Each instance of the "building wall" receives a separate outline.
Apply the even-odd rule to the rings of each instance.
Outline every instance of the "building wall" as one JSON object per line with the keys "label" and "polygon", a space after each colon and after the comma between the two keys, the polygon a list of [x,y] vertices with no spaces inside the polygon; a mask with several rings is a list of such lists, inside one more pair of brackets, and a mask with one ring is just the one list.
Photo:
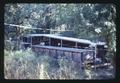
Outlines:
{"label": "building wall", "polygon": [[[46,54],[50,56],[56,58],[54,59],[58,59],[60,57],[64,57],[62,56],[66,57],[66,59],[77,62],[82,63],[82,61],[84,61],[85,56],[88,54],[90,54],[92,57],[94,53],[93,52],[95,51],[89,52],[87,52],[87,51],[83,53],[84,52],[77,52],[62,50],[50,49],[46,48],[34,47],[32,47],[32,48],[35,53],[38,53],[43,54],[41,53]],[[62,49],[62,48],[61,47],[61,49]],[[40,56],[40,55],[39,54],[39,56]]]}

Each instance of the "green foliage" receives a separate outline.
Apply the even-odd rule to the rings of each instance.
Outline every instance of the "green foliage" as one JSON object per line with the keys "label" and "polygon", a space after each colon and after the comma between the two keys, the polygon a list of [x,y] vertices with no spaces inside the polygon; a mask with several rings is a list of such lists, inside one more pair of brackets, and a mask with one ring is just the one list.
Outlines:
{"label": "green foliage", "polygon": [[[4,73],[5,79],[88,79],[89,76],[89,79],[105,79],[99,76],[102,74],[103,75],[106,75],[106,77],[110,77],[112,76],[108,76],[112,74],[112,72],[108,73],[108,71],[106,70],[103,71],[103,70],[104,69],[95,71],[93,70],[89,70],[83,69],[85,70],[80,70],[79,64],[71,60],[66,59],[66,56],[60,57],[57,60],[44,53],[45,54],[40,54],[39,52],[39,56],[35,56],[37,55],[30,50],[32,49],[26,49],[28,50],[20,51],[10,51],[4,50],[4,55],[5,53],[4,60]],[[57,67],[55,63],[58,63],[59,67]],[[105,74],[106,73],[110,74],[109,75]],[[42,71],[42,75],[41,73]],[[103,73],[104,71],[104,74]]]}
{"label": "green foliage", "polygon": [[[71,36],[71,35],[71,34],[75,34],[76,35],[72,35],[73,38],[74,37],[86,39],[89,39],[95,42],[96,41],[103,41],[107,43],[109,49],[107,50],[116,52],[116,40],[115,38],[116,34],[115,23],[116,13],[115,6],[112,4],[6,4],[5,7],[5,16],[4,14],[5,23],[10,23],[27,26],[30,26],[34,28],[42,28],[46,31],[44,32],[42,29],[41,31],[37,30],[32,31],[28,30],[23,30],[20,34],[17,30],[15,34],[12,32],[10,32],[10,35],[7,35],[10,28],[5,31],[6,36],[11,36],[13,39],[13,36],[17,36],[22,35],[29,33],[54,33],[59,33],[66,36]],[[56,29],[74,30],[69,33],[72,33],[66,35],[64,31],[63,32],[57,31],[53,31],[51,32],[45,29]],[[95,31],[100,28],[100,32]],[[66,26],[63,26],[64,25]]]}

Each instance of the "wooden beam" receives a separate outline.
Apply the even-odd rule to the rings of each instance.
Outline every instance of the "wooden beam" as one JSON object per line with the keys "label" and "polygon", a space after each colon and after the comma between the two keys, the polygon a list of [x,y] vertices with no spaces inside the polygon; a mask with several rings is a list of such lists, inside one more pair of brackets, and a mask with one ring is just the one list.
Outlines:
{"label": "wooden beam", "polygon": [[13,26],[14,27],[25,28],[26,29],[27,27],[27,29],[32,27],[28,26],[24,26],[12,24],[3,23],[6,25]]}
{"label": "wooden beam", "polygon": [[[19,27],[19,28],[28,29],[34,29],[41,30],[45,30],[42,28],[33,28],[30,26],[25,26],[21,25],[11,24],[4,23],[4,25],[12,26],[16,28]],[[54,29],[50,28],[52,29],[44,29],[47,30],[54,31],[58,31],[62,32],[65,31],[74,31],[72,30],[62,30]]]}

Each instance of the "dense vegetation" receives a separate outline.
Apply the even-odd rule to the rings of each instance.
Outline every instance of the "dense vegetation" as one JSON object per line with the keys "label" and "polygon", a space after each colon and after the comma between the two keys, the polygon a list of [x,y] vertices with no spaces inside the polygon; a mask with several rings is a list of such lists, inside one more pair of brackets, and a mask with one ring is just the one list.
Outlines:
{"label": "dense vegetation", "polygon": [[[27,30],[20,30],[20,32],[17,31],[13,32],[11,31],[14,31],[14,28],[12,29],[7,26],[5,27],[7,27],[5,31],[5,38],[13,37],[11,38],[16,39],[21,35],[23,35],[26,33],[61,33],[61,35],[68,36],[76,37],[78,38],[89,39],[95,42],[98,41],[102,41],[107,42],[108,48],[109,48],[108,50],[114,53],[116,50],[116,33],[115,22],[116,14],[115,6],[112,4],[6,4],[5,7],[5,14],[4,19],[5,17],[5,23],[12,24],[22,25],[26,26],[30,26],[33,28],[43,28],[43,30],[42,31],[38,30],[31,30],[33,31]],[[57,29],[57,31],[50,31],[45,29]],[[63,30],[65,29],[66,31],[59,31],[61,30],[59,29]],[[10,33],[8,35],[8,32],[12,32]],[[66,30],[70,30],[72,31],[68,31]],[[19,29],[18,27],[17,29]]]}
{"label": "dense vegetation", "polygon": [[[107,55],[112,58],[115,56],[116,52],[116,25],[115,27],[116,11],[115,6],[112,4],[6,4],[4,10],[5,8],[4,19],[4,23],[9,24],[13,24],[21,26],[27,26],[24,28],[16,27],[5,25],[5,40],[14,40],[11,42],[5,41],[5,72],[6,78],[30,78],[41,78],[37,75],[40,75],[36,72],[38,71],[36,67],[38,67],[39,63],[38,61],[36,60],[40,58],[36,58],[32,54],[32,53],[27,52],[28,50],[23,53],[19,48],[20,42],[20,37],[28,33],[42,33],[59,34],[64,36],[80,38],[84,39],[88,39],[94,42],[103,41],[101,42],[106,42],[108,47],[107,51],[108,51]],[[35,65],[36,63],[36,66],[31,69],[32,73],[28,74],[28,76],[18,75],[19,73],[18,71],[24,72],[30,65]],[[8,70],[12,70],[12,65],[20,65],[19,71],[16,69],[12,71],[18,73],[9,73],[7,72],[12,72]],[[27,27],[34,28],[42,28],[42,30],[34,30],[25,28]],[[29,58],[29,56],[34,58],[33,58],[31,58],[35,60],[25,60]],[[73,77],[68,77],[73,79],[76,77],[77,79],[77,76],[73,74]],[[23,62],[20,62],[21,58],[20,57],[24,58]],[[21,67],[25,70],[22,71]],[[22,64],[26,63],[25,66]],[[33,74],[31,74],[35,72],[37,73]],[[7,74],[12,74],[11,76]],[[78,78],[80,78],[79,76],[78,74]],[[13,42],[16,41],[17,39],[17,42]],[[49,61],[45,61],[48,62],[49,64]],[[60,78],[59,75],[58,78]],[[53,30],[48,30],[51,29]],[[20,58],[15,58],[18,57]],[[27,67],[25,68],[22,67]],[[13,76],[15,77],[10,77]],[[65,78],[67,77],[62,77]]]}
{"label": "dense vegetation", "polygon": [[37,54],[32,52],[31,49],[26,49],[28,50],[23,51],[25,50],[16,51],[12,52],[13,51],[6,51],[5,49],[5,60],[4,69],[5,79],[107,79],[114,78],[114,75],[112,71],[112,68],[110,68],[106,70],[102,69],[103,70],[99,69],[98,68],[95,72],[94,69],[88,69],[80,70],[79,65],[73,61],[68,60],[65,56],[63,57],[59,57],[57,60],[44,53],[45,54],[41,53]]}

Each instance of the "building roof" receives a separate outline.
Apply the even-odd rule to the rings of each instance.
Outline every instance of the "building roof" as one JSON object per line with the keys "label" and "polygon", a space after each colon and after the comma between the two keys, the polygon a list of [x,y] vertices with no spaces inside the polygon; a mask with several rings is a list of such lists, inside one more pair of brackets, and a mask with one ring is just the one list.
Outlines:
{"label": "building roof", "polygon": [[89,40],[81,39],[69,37],[66,37],[53,34],[29,34],[26,36],[30,37],[29,36],[35,37],[36,36],[42,36],[52,38],[64,40],[66,40],[70,41],[83,43],[87,44],[91,44],[93,43]]}

